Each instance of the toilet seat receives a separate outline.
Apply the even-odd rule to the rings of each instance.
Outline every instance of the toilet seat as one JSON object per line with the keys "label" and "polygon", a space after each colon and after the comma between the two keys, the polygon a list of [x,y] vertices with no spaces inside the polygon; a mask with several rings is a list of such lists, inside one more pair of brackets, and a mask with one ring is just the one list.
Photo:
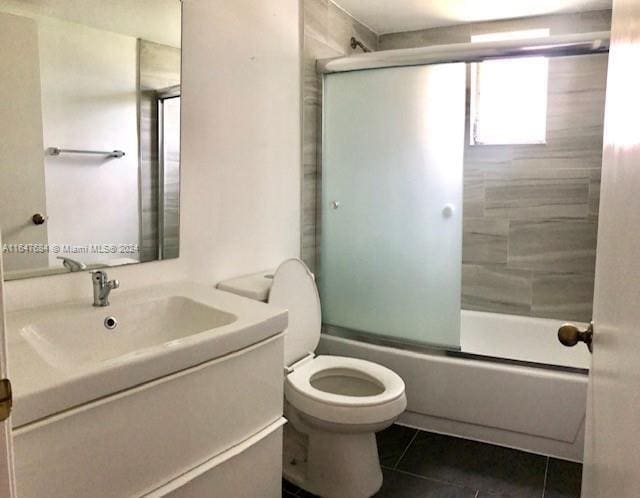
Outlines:
{"label": "toilet seat", "polygon": [[300,259],[291,259],[282,263],[275,272],[268,300],[269,303],[288,310],[288,325],[285,337],[284,356],[285,366],[290,366],[314,351],[320,341],[321,327],[321,306],[314,276]]}
{"label": "toilet seat", "polygon": [[268,303],[288,309],[289,323],[285,336],[284,354],[286,377],[284,389],[287,401],[300,412],[327,424],[359,426],[364,430],[369,426],[383,423],[397,418],[406,408],[405,386],[403,381],[396,373],[385,367],[369,361],[352,358],[332,356],[313,356],[313,352],[319,343],[321,330],[321,310],[320,301],[314,277],[304,263],[298,259],[290,259],[281,264],[275,272]]}
{"label": "toilet seat", "polygon": [[[396,418],[406,407],[405,387],[403,381],[395,372],[375,363],[354,358],[331,356],[319,356],[296,368],[287,375],[285,385],[285,398],[298,410],[317,419],[338,424],[375,424]],[[319,388],[314,380],[332,377],[338,378],[335,383],[338,389],[327,389]],[[370,394],[366,392],[371,385],[378,391]],[[356,390],[354,394],[348,394],[349,385]],[[343,387],[347,391],[343,394],[339,392]]]}

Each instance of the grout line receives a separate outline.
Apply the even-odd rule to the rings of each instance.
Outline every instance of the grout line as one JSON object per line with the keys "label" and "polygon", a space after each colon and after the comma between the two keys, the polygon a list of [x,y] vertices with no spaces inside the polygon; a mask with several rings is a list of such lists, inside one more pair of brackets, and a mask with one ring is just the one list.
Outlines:
{"label": "grout line", "polygon": [[417,429],[415,429],[415,432],[413,436],[400,456],[393,467],[393,470],[397,470],[397,468],[399,464],[402,459],[406,454],[409,449],[409,448],[416,438],[418,434],[420,431]]}
{"label": "grout line", "polygon": [[[459,483],[428,477],[418,474],[398,469],[395,469],[394,472],[417,478],[428,481],[451,486],[458,488],[467,489],[473,489],[468,486]],[[478,493],[481,491],[479,490],[476,492]]]}
{"label": "grout line", "polygon": [[546,463],[542,493],[542,498],[545,498],[547,481],[549,468],[550,457],[547,456]]}

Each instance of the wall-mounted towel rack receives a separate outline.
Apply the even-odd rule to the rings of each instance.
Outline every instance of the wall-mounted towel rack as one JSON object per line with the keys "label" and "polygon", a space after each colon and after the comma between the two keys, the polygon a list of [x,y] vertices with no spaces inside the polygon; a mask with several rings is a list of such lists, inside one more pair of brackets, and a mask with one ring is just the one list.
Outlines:
{"label": "wall-mounted towel rack", "polygon": [[50,147],[52,148],[47,149],[48,154],[52,156],[58,156],[62,154],[76,154],[93,155],[97,155],[106,156],[110,158],[121,158],[125,156],[125,152],[119,150],[107,151],[82,150],[70,149],[63,149],[55,147]]}

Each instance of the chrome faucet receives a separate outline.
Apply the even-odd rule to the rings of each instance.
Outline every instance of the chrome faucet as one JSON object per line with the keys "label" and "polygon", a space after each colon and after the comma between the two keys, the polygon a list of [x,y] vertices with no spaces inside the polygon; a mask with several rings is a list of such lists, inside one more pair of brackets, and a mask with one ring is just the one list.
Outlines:
{"label": "chrome faucet", "polygon": [[66,268],[71,272],[79,272],[84,270],[88,267],[84,263],[77,261],[67,257],[58,256],[57,259],[62,260],[62,265]]}
{"label": "chrome faucet", "polygon": [[106,272],[98,270],[93,272],[92,273],[93,290],[94,300],[93,306],[100,307],[105,307],[110,305],[108,298],[111,291],[120,287],[118,280],[109,280]]}

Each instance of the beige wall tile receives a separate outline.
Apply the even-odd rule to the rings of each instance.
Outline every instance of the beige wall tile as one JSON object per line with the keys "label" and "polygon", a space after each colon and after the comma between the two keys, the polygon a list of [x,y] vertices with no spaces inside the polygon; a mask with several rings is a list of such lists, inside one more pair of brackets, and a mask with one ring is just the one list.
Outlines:
{"label": "beige wall tile", "polygon": [[554,274],[533,272],[533,290],[531,315],[550,318],[558,318],[564,320],[575,320],[588,323],[592,318],[592,312],[594,281],[594,275],[589,273],[579,274]]}
{"label": "beige wall tile", "polygon": [[463,214],[464,218],[471,217],[476,218],[484,216],[485,189],[484,176],[484,171],[465,166],[463,184]]}
{"label": "beige wall tile", "polygon": [[528,170],[511,170],[493,171],[485,175],[485,216],[505,220],[559,218],[585,218],[588,214],[590,174],[588,170],[576,169],[536,169]]}
{"label": "beige wall tile", "polygon": [[575,272],[594,273],[595,269],[596,244],[597,238],[597,226],[595,222],[580,220],[541,220],[537,221],[510,221],[508,263],[509,268],[562,273],[571,273]]}
{"label": "beige wall tile", "polygon": [[532,294],[532,286],[531,273],[527,271],[511,270],[501,266],[462,264],[462,305],[464,309],[526,315],[530,314]]}
{"label": "beige wall tile", "polygon": [[473,218],[465,218],[463,226],[463,253],[462,262],[469,264],[507,264],[509,224],[509,220],[504,219]]}
{"label": "beige wall tile", "polygon": [[590,170],[589,204],[589,215],[590,219],[597,221],[599,214],[600,197],[601,179],[601,169],[596,169]]}

